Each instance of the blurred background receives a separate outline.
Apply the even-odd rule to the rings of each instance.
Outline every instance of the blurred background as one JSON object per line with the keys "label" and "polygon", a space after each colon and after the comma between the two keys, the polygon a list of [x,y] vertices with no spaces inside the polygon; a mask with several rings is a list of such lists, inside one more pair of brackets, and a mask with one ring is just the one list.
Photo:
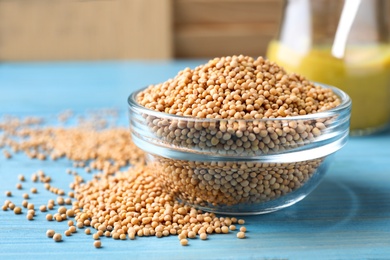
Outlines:
{"label": "blurred background", "polygon": [[276,36],[282,12],[283,0],[0,0],[0,61],[32,61],[77,60],[158,59],[191,58],[204,58],[237,54],[243,54],[253,56],[265,55],[268,42]]}

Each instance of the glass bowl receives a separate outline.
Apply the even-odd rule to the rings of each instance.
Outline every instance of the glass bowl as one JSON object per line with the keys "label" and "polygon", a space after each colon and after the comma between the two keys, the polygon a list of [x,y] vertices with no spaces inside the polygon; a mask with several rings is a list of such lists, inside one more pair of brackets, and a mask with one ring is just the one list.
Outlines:
{"label": "glass bowl", "polygon": [[155,175],[161,182],[164,188],[178,200],[201,210],[219,213],[248,215],[271,212],[292,205],[305,197],[320,183],[332,159],[332,154],[344,146],[348,138],[351,106],[351,101],[347,94],[334,87],[318,84],[331,90],[341,98],[341,104],[335,108],[326,111],[308,115],[281,118],[244,120],[240,119],[208,119],[173,115],[148,109],[137,103],[137,96],[143,89],[134,92],[128,97],[130,130],[133,142],[147,154],[147,165],[154,168]]}

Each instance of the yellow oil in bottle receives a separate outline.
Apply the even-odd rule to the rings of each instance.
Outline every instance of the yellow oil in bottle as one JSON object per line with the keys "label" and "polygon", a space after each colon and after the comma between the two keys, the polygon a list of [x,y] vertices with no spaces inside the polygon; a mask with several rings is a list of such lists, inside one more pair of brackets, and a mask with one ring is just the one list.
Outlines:
{"label": "yellow oil in bottle", "polygon": [[314,47],[304,54],[299,53],[283,45],[279,41],[274,41],[270,43],[267,54],[268,59],[276,62],[290,72],[295,72],[305,76],[310,80],[335,86],[345,91],[352,98],[351,132],[356,134],[373,132],[386,126],[390,120],[390,44],[386,44],[365,46],[348,46],[343,59],[336,58],[332,55],[330,46],[324,46]]}

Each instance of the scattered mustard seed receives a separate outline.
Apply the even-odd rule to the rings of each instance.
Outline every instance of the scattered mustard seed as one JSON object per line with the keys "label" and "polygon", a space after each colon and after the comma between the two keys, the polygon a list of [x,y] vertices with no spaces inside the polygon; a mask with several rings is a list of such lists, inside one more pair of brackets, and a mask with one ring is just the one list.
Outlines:
{"label": "scattered mustard seed", "polygon": [[40,211],[42,212],[46,212],[47,210],[47,209],[46,205],[41,205],[39,208]]}
{"label": "scattered mustard seed", "polygon": [[182,239],[181,238],[180,243],[182,246],[187,246],[188,244],[188,240],[186,239]]}
{"label": "scattered mustard seed", "polygon": [[7,197],[11,197],[12,195],[11,191],[6,191],[5,194]]}
{"label": "scattered mustard seed", "polygon": [[54,230],[49,229],[48,231],[47,229],[46,235],[51,238],[54,236],[55,232]]}
{"label": "scattered mustard seed", "polygon": [[202,240],[206,240],[208,236],[207,235],[206,233],[201,233],[200,236],[201,241]]}
{"label": "scattered mustard seed", "polygon": [[240,232],[246,232],[246,230],[247,230],[245,226],[241,226],[243,227],[240,227]]}
{"label": "scattered mustard seed", "polygon": [[96,241],[94,241],[94,247],[97,248],[101,248],[102,244],[100,240]]}
{"label": "scattered mustard seed", "polygon": [[16,188],[20,190],[21,189],[23,188],[21,183],[17,183],[16,186]]}
{"label": "scattered mustard seed", "polygon": [[51,214],[47,214],[46,217],[47,222],[48,221],[52,221],[53,219],[53,215]]}
{"label": "scattered mustard seed", "polygon": [[13,210],[15,214],[21,214],[22,213],[22,209],[19,207],[15,207]]}
{"label": "scattered mustard seed", "polygon": [[62,241],[62,237],[61,234],[57,233],[56,232],[53,236],[53,240],[56,242],[58,242]]}
{"label": "scattered mustard seed", "polygon": [[237,238],[241,239],[245,238],[245,232],[241,232],[241,231],[237,233]]}

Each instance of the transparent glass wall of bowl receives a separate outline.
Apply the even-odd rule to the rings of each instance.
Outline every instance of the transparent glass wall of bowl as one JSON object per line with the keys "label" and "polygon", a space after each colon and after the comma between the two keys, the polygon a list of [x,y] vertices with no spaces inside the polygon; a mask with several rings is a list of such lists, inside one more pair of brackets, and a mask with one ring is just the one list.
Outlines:
{"label": "transparent glass wall of bowl", "polygon": [[333,91],[341,98],[341,104],[334,109],[310,115],[276,119],[248,120],[213,120],[171,115],[147,109],[139,105],[136,100],[139,91],[132,94],[128,99],[130,128],[133,142],[148,154],[148,163],[165,189],[180,201],[203,210],[231,214],[258,214],[270,212],[292,205],[302,199],[318,185],[327,170],[333,154],[345,144],[348,137],[351,99],[343,92],[333,87]]}
{"label": "transparent glass wall of bowl", "polygon": [[304,75],[310,80],[335,86],[347,92],[354,104],[352,111],[351,126],[351,134],[360,135],[374,133],[389,126],[390,118],[390,57],[390,43],[389,22],[390,0],[346,0],[342,1],[314,0],[286,0],[278,37],[269,44],[267,55],[269,59],[276,62],[290,72],[294,72]]}

